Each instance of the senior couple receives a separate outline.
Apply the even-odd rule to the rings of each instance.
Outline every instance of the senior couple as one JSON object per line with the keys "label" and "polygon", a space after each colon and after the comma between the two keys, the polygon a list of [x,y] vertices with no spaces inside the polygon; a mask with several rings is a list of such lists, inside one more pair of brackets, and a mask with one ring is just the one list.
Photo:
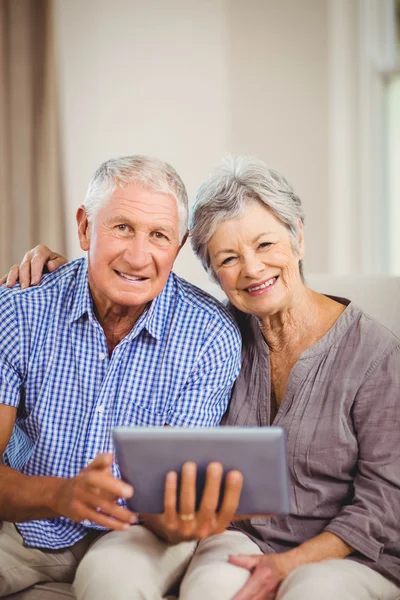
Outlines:
{"label": "senior couple", "polygon": [[[161,600],[179,584],[180,600],[321,600],[395,600],[400,594],[400,340],[348,300],[320,295],[307,287],[303,275],[304,240],[302,204],[283,176],[252,157],[231,158],[215,170],[199,189],[193,210],[190,235],[194,252],[228,297],[227,310],[210,296],[172,273],[172,265],[187,237],[187,197],[183,183],[171,166],[155,158],[135,156],[107,160],[93,175],[84,204],[77,211],[78,236],[87,257],[71,262],[43,247],[28,253],[21,266],[12,268],[6,285],[0,286],[0,449],[4,464],[0,466],[0,592],[1,598],[40,582],[71,582],[77,600]],[[237,513],[243,474],[228,473],[222,507],[217,511],[222,472],[218,462],[208,466],[205,492],[197,513],[194,506],[195,464],[184,464],[178,513],[176,509],[177,474],[167,475],[165,513],[145,516],[139,524],[124,502],[135,491],[119,479],[110,433],[115,425],[217,426],[222,424],[247,426],[278,425],[286,430],[293,508],[289,516],[242,519]],[[45,262],[51,273],[39,280]]]}

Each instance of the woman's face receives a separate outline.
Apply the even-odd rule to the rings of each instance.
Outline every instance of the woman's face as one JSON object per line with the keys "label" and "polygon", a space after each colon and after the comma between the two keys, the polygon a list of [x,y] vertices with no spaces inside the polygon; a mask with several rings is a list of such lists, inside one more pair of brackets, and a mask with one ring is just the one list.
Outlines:
{"label": "woman's face", "polygon": [[290,306],[296,292],[302,285],[299,269],[299,260],[303,258],[304,251],[302,227],[300,233],[299,250],[296,254],[292,249],[288,229],[263,205],[257,201],[250,201],[241,216],[222,222],[208,243],[211,265],[223,290],[233,305],[244,312],[253,314],[260,318],[275,314]]}

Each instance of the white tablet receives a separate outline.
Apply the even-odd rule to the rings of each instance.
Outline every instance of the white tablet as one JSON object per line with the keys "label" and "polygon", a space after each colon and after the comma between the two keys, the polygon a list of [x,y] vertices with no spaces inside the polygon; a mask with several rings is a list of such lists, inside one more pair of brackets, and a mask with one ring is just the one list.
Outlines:
{"label": "white tablet", "polygon": [[126,502],[133,512],[154,513],[164,513],[164,491],[165,477],[168,471],[175,471],[179,474],[184,463],[188,461],[196,462],[198,468],[197,483],[197,502],[199,503],[204,486],[206,468],[209,463],[215,461],[222,463],[225,475],[229,470],[238,470],[243,474],[244,482],[237,514],[286,514],[290,511],[289,483],[284,430],[279,427],[253,427],[246,428],[225,426],[216,428],[183,428],[161,427],[155,428],[133,427],[117,427],[112,430],[117,459],[123,480],[134,486],[134,496]]}

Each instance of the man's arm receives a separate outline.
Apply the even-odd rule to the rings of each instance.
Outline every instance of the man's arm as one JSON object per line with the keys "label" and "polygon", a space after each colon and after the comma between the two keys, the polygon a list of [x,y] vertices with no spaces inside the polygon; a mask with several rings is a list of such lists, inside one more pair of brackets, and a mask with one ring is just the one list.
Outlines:
{"label": "man's arm", "polygon": [[[116,504],[117,498],[129,498],[133,492],[132,488],[123,482],[113,478],[111,471],[112,456],[108,454],[101,454],[85,469],[72,479],[66,478],[24,475],[6,465],[0,464],[0,521],[21,522],[31,520],[46,519],[63,516],[77,522],[88,519],[110,529],[123,530],[136,521],[136,515]],[[16,408],[0,403],[0,456],[2,455],[10,439],[16,418]]]}

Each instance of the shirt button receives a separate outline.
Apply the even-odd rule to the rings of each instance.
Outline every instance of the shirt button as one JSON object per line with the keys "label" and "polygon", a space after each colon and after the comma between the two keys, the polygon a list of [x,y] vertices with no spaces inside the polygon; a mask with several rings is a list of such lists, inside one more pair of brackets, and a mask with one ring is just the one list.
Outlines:
{"label": "shirt button", "polygon": [[82,524],[85,526],[89,526],[87,527],[91,526],[92,522],[88,519],[86,519],[82,521]]}
{"label": "shirt button", "polygon": [[101,405],[96,408],[96,409],[98,413],[103,414],[104,412],[104,407],[105,406]]}
{"label": "shirt button", "polygon": [[100,352],[99,354],[99,358],[100,360],[104,360],[106,358],[106,354],[104,352]]}

